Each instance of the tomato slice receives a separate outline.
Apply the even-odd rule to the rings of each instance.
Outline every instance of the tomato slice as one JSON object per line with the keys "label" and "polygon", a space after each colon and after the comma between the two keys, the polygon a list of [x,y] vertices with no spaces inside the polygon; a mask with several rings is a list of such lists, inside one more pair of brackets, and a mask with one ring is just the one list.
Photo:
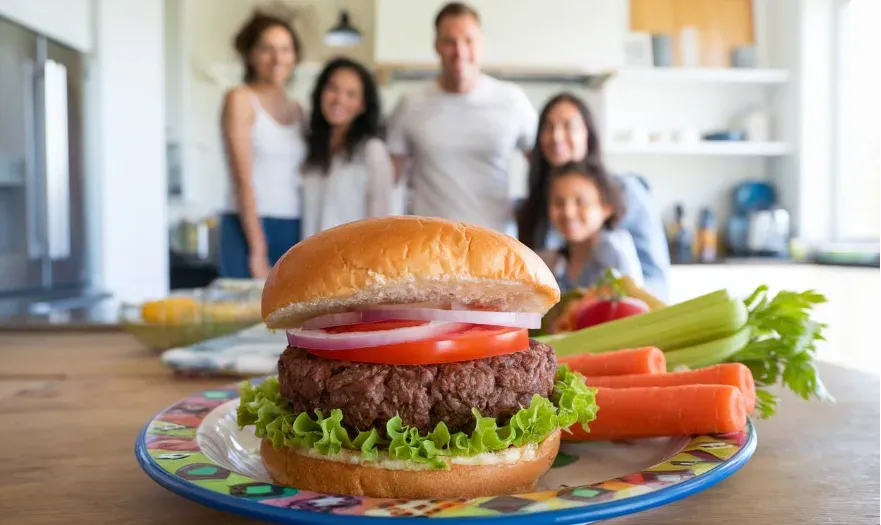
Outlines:
{"label": "tomato slice", "polygon": [[359,349],[341,350],[306,350],[311,354],[322,358],[366,363],[400,365],[424,365],[466,361],[519,352],[528,349],[529,345],[528,329],[482,325],[469,325],[461,330],[432,339]]}

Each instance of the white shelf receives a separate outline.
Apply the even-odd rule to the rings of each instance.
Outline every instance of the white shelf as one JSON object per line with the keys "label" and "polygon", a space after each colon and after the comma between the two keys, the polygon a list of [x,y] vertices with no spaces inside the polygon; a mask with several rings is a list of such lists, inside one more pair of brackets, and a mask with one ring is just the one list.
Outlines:
{"label": "white shelf", "polygon": [[624,80],[686,82],[697,83],[724,83],[747,84],[783,84],[788,82],[791,76],[789,70],[775,69],[741,68],[659,68],[647,67],[641,68],[634,67],[618,70],[613,77]]}
{"label": "white shelf", "polygon": [[705,141],[691,144],[630,144],[610,143],[605,152],[610,155],[643,155],[686,156],[780,156],[787,155],[790,151],[789,145],[782,142],[745,142]]}

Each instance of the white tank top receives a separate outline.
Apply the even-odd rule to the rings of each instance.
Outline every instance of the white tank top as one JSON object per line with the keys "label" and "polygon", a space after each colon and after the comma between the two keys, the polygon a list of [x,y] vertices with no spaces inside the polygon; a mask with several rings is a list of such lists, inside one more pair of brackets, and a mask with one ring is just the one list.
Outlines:
{"label": "white tank top", "polygon": [[[302,130],[302,119],[291,125],[282,125],[264,109],[255,93],[249,92],[252,100],[255,116],[251,131],[252,161],[252,180],[257,212],[260,217],[284,218],[300,218],[300,171],[307,149]],[[237,210],[235,196],[231,187],[227,194],[227,210],[233,212]]]}

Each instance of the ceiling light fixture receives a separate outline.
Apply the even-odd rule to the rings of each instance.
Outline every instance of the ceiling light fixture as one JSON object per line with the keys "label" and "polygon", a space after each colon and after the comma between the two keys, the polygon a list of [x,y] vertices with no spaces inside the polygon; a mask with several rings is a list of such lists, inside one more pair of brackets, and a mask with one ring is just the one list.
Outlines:
{"label": "ceiling light fixture", "polygon": [[341,9],[338,23],[327,32],[324,38],[324,43],[329,46],[334,47],[343,47],[360,45],[363,41],[363,36],[361,32],[350,23],[349,12]]}

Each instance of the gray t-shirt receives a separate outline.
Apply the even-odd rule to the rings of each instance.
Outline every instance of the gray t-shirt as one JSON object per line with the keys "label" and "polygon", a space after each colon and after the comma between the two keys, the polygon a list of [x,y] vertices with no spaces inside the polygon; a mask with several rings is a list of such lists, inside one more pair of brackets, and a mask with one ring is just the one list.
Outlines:
{"label": "gray t-shirt", "polygon": [[509,173],[512,156],[518,149],[526,151],[532,148],[537,130],[537,112],[521,88],[515,84],[481,75],[474,90],[461,94],[445,92],[434,82],[402,97],[391,118],[386,143],[391,154],[411,157],[412,212],[417,215],[439,217],[469,222],[503,231],[512,216],[512,204],[509,197]]}

